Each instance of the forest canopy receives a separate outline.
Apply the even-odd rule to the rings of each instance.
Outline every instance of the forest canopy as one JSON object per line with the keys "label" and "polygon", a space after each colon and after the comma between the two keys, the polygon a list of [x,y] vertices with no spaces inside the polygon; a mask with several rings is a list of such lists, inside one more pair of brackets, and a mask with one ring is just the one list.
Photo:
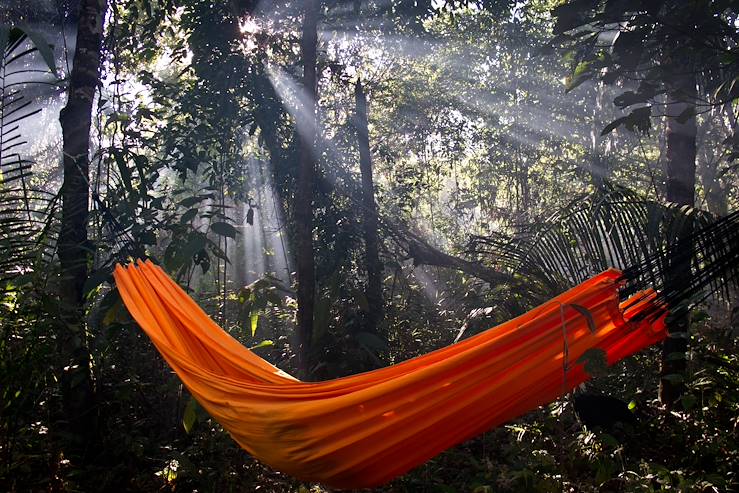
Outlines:
{"label": "forest canopy", "polygon": [[[611,267],[625,272],[620,299],[653,287],[669,305],[665,341],[609,366],[596,354],[581,360],[591,380],[569,393],[566,337],[561,398],[448,450],[375,491],[732,491],[739,488],[739,299],[736,215],[739,206],[739,5],[723,0],[228,0],[4,0],[0,8],[0,488],[7,491],[333,491],[272,469],[242,450],[189,392],[130,314],[113,277],[115,267],[145,258],[160,266],[220,327],[261,358],[304,381],[324,381],[388,367],[454,344],[515,318]],[[590,326],[594,315],[579,304],[575,308]]]}

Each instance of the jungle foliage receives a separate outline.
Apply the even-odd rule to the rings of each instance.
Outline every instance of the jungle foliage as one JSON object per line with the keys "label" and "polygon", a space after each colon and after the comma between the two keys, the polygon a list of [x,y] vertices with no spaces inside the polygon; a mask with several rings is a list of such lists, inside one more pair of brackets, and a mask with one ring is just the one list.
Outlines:
{"label": "jungle foliage", "polygon": [[[148,257],[165,268],[222,327],[261,356],[285,370],[314,380],[334,378],[396,363],[447,345],[510,319],[599,271],[651,263],[643,278],[660,287],[675,279],[675,247],[692,231],[738,210],[739,7],[729,0],[529,0],[317,0],[313,1],[93,0],[11,0],[0,7],[0,489],[8,491],[326,491],[319,485],[302,484],[251,459],[194,401],[125,310],[111,277],[115,264]],[[668,350],[652,348],[593,375],[588,391],[620,398],[636,416],[636,425],[589,429],[575,416],[571,395],[450,450],[378,491],[498,492],[539,491],[734,491],[739,489],[739,314],[736,280],[717,276],[676,333],[682,342]],[[88,154],[76,185],[86,193],[64,194],[64,184],[83,162],[63,150],[75,121],[57,121],[81,79],[92,92]],[[93,6],[106,10],[97,69],[74,77],[75,40]],[[697,244],[684,265],[698,267],[725,245]],[[82,223],[70,224],[63,205],[85,213]],[[70,245],[75,252],[77,278],[70,278]],[[76,397],[85,394],[92,406],[79,412]],[[669,402],[658,386],[673,385]]]}

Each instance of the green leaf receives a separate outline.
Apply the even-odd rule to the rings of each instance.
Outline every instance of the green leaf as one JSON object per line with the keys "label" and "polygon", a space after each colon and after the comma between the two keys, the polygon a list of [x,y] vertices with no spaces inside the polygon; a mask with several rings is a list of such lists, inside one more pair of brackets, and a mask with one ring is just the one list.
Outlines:
{"label": "green leaf", "polygon": [[251,334],[253,338],[255,334],[257,329],[259,317],[259,312],[255,310],[251,312],[250,317]]}
{"label": "green leaf", "polygon": [[50,71],[58,78],[53,50],[51,46],[44,38],[41,34],[31,29],[28,26],[24,25],[18,27],[23,30],[33,43],[45,62]]}
{"label": "green leaf", "polygon": [[574,29],[582,25],[586,24],[589,20],[587,15],[592,7],[592,2],[589,0],[573,0],[558,6],[552,10],[552,15],[556,20],[553,32],[555,34],[561,34]]}
{"label": "green leaf", "polygon": [[119,299],[106,311],[101,323],[101,327],[108,327],[116,321],[123,310],[123,306]]}
{"label": "green leaf", "polygon": [[90,293],[92,291],[104,282],[109,282],[111,279],[111,273],[109,269],[100,269],[93,272],[86,280],[83,286],[83,292],[84,296],[88,296]]}
{"label": "green leaf", "polygon": [[565,92],[569,92],[577,87],[587,80],[591,79],[591,74],[590,69],[591,63],[587,61],[583,61],[578,64],[574,71],[572,75],[567,78],[567,82]]}
{"label": "green leaf", "polygon": [[156,234],[152,231],[143,231],[139,236],[140,241],[144,244],[147,245],[153,245],[157,243]]}
{"label": "green leaf", "polygon": [[593,335],[597,330],[593,315],[588,309],[583,306],[576,304],[567,304],[564,306],[568,306],[572,308],[582,315],[586,320],[589,330]]}
{"label": "green leaf", "polygon": [[201,202],[207,198],[208,197],[201,195],[197,195],[199,196],[195,196],[187,197],[179,202],[179,206],[180,205],[187,208],[193,207],[192,206]]}
{"label": "green leaf", "polygon": [[234,238],[236,237],[236,229],[231,224],[224,222],[213,222],[210,227],[213,232],[219,235]]}
{"label": "green leaf", "polygon": [[698,400],[696,396],[692,394],[684,394],[681,399],[681,402],[683,407],[686,411],[690,411],[697,404]]}
{"label": "green leaf", "polygon": [[636,132],[647,133],[651,126],[651,106],[646,106],[644,107],[636,108],[628,115],[617,119],[606,126],[601,133],[601,136],[605,136],[612,131],[622,125],[632,132]]}
{"label": "green leaf", "polygon": [[627,117],[622,117],[613,121],[607,125],[605,126],[600,135],[604,136],[608,134],[620,126],[624,123]]}
{"label": "green leaf", "polygon": [[187,242],[183,245],[177,241],[172,241],[165,252],[165,265],[171,270],[176,270],[193,261],[194,257],[205,248],[207,241],[206,237],[201,233],[192,233]]}
{"label": "green leaf", "polygon": [[676,119],[678,123],[684,124],[690,119],[695,117],[695,106],[690,105],[678,115]]}
{"label": "green leaf", "polygon": [[619,447],[620,443],[619,442],[614,436],[607,433],[603,433],[601,434],[600,435],[600,440],[605,444],[611,447],[615,448]]}
{"label": "green leaf", "polygon": [[248,349],[251,350],[257,349],[259,348],[273,346],[274,342],[271,340],[264,340],[254,346],[249,347]]}
{"label": "green leaf", "polygon": [[687,359],[687,355],[685,353],[681,352],[671,352],[673,353],[669,353],[665,359],[667,361],[678,361]]}
{"label": "green leaf", "polygon": [[648,101],[648,97],[640,93],[632,91],[626,91],[614,98],[614,104],[620,108],[624,109],[629,106],[636,104],[646,103]]}
{"label": "green leaf", "polygon": [[381,351],[387,349],[387,343],[381,338],[377,335],[373,333],[369,332],[357,332],[354,336],[357,341],[361,344],[374,351]]}
{"label": "green leaf", "polygon": [[633,400],[629,402],[628,407],[629,410],[632,411],[635,409],[637,405],[635,401],[633,401]]}
{"label": "green leaf", "polygon": [[586,372],[592,377],[600,376],[605,374],[607,370],[607,362],[606,353],[604,350],[597,348],[593,348],[584,352],[583,355],[579,357],[576,363],[583,364]]}
{"label": "green leaf", "polygon": [[180,224],[185,224],[191,222],[196,216],[198,212],[198,209],[194,208],[190,209],[183,214],[180,219]]}
{"label": "green leaf", "polygon": [[670,374],[662,376],[662,379],[673,384],[679,384],[684,382],[684,376],[680,374]]}
{"label": "green leaf", "polygon": [[184,428],[187,433],[190,433],[196,423],[198,418],[197,413],[198,404],[194,397],[191,397],[184,411],[183,416],[182,423]]}
{"label": "green leaf", "polygon": [[130,171],[127,165],[123,152],[119,149],[114,149],[113,152],[114,157],[119,170],[121,180],[129,195],[134,195],[132,180],[132,176]]}

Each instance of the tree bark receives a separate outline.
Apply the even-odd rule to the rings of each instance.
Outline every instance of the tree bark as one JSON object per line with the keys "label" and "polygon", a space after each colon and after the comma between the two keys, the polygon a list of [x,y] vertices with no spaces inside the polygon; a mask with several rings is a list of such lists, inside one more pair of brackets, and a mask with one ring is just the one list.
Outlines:
{"label": "tree bark", "polygon": [[94,385],[91,372],[91,362],[85,321],[83,287],[88,275],[88,264],[91,249],[88,243],[87,228],[89,193],[89,154],[91,121],[94,96],[98,84],[106,0],[81,0],[76,47],[70,78],[67,103],[60,113],[63,141],[63,169],[61,229],[58,244],[58,252],[61,270],[60,281],[60,328],[57,338],[59,353],[63,360],[61,376],[61,393],[67,427],[68,445],[78,452],[90,451],[96,432]]}
{"label": "tree bark", "polygon": [[[694,114],[696,93],[694,76],[688,75],[680,77],[675,90],[668,95],[668,109],[666,131],[666,169],[667,201],[682,206],[693,206],[695,199],[696,167],[696,142],[697,128]],[[672,314],[667,322],[668,336],[663,345],[661,365],[661,376],[659,393],[660,401],[671,408],[683,394],[690,319],[688,312],[673,306]],[[691,283],[692,278],[690,260],[681,260],[677,257],[669,261],[665,283],[678,289]],[[687,221],[685,226],[679,233],[677,252],[684,251],[693,247],[687,238],[693,229]]]}
{"label": "tree bark", "polygon": [[[731,102],[711,109],[711,118],[705,120],[705,124],[699,130],[699,135],[703,134],[703,143],[699,142],[698,146],[703,157],[703,164],[698,160],[699,174],[705,194],[706,204],[709,211],[715,215],[722,216],[728,214],[729,206],[727,192],[720,175],[720,165],[722,161],[723,149],[703,144],[708,143],[717,138],[721,140],[736,134],[736,119]],[[716,120],[721,123],[716,125]]]}
{"label": "tree bark", "polygon": [[590,151],[591,157],[590,167],[591,183],[595,189],[601,191],[609,177],[610,172],[609,165],[609,156],[611,149],[611,144],[612,134],[605,136],[601,136],[601,132],[605,125],[607,118],[603,116],[606,111],[606,97],[608,88],[602,81],[596,83],[595,92],[595,105],[593,113],[593,121],[591,126],[590,139]]}
{"label": "tree bark", "polygon": [[383,269],[379,256],[379,246],[377,212],[368,129],[368,112],[366,95],[359,79],[355,86],[355,110],[356,126],[360,159],[360,165],[362,185],[363,225],[367,279],[366,295],[369,311],[366,318],[366,330],[373,333],[377,333],[377,328],[383,317],[382,274]]}
{"label": "tree bark", "polygon": [[408,232],[406,232],[403,243],[406,244],[405,248],[413,260],[414,266],[423,265],[435,266],[459,271],[489,283],[493,287],[503,283],[509,283],[515,280],[507,275],[485,266],[480,263],[467,260],[447,254],[435,248],[423,240]]}
{"label": "tree bark", "polygon": [[306,0],[304,6],[304,15],[301,45],[303,64],[303,84],[306,95],[304,108],[305,116],[303,127],[299,129],[300,151],[297,188],[295,200],[295,233],[296,245],[298,320],[297,335],[299,368],[304,378],[309,378],[311,365],[311,341],[313,329],[315,294],[315,270],[313,248],[313,209],[312,205],[315,169],[316,111],[317,89],[316,71],[317,45],[317,28],[319,0]]}

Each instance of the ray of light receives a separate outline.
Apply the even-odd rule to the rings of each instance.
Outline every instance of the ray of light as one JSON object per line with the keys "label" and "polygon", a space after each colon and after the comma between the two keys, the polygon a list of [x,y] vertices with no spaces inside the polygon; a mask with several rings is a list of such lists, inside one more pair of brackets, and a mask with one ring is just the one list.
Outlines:
{"label": "ray of light", "polygon": [[[249,156],[247,164],[247,181],[252,200],[243,205],[244,229],[244,258],[247,284],[267,275],[273,276],[287,286],[291,284],[291,267],[292,261],[288,245],[284,238],[285,230],[285,222],[271,175],[266,169],[265,163],[254,156]],[[246,219],[251,217],[251,225]]]}

